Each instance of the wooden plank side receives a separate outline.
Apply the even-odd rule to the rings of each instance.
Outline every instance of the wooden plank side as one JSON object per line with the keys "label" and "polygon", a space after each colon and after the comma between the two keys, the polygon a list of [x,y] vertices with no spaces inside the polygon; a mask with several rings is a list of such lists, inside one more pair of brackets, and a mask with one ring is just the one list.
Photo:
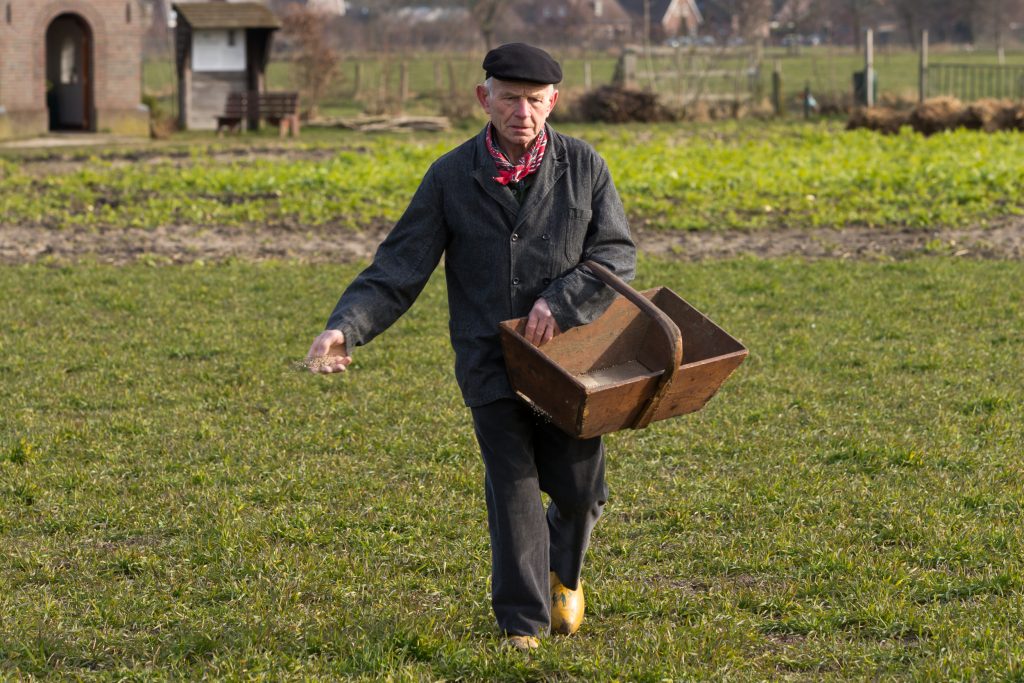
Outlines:
{"label": "wooden plank side", "polygon": [[587,395],[579,432],[580,438],[587,438],[623,429],[632,425],[657,385],[658,378],[661,373],[656,373],[622,384],[595,391]]}
{"label": "wooden plank side", "polygon": [[564,431],[571,434],[579,430],[579,419],[585,399],[585,391],[581,383],[559,366],[551,362],[539,349],[528,342],[516,329],[515,321],[505,321],[499,327],[507,373],[513,389],[526,398]]}
{"label": "wooden plank side", "polygon": [[743,350],[744,346],[694,307],[669,289],[661,289],[655,297],[654,303],[676,323],[682,334],[684,345],[684,363],[691,363]]}
{"label": "wooden plank side", "polygon": [[661,420],[699,410],[712,398],[731,373],[740,365],[747,355],[747,349],[716,358],[683,365],[678,376],[657,410],[654,419]]}
{"label": "wooden plank side", "polygon": [[573,375],[586,373],[594,370],[635,360],[640,343],[650,322],[634,305],[621,297],[617,297],[605,312],[590,324],[568,330],[541,347],[542,352],[552,361]]}

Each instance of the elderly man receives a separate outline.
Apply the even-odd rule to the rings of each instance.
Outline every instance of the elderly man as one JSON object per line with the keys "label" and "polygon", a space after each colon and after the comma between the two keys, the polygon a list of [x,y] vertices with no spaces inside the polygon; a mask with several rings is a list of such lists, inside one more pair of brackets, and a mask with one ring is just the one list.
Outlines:
{"label": "elderly man", "polygon": [[[380,246],[371,265],[348,286],[308,354],[313,372],[342,372],[350,363],[349,349],[365,344],[392,324],[410,307],[444,254],[456,378],[472,417],[485,468],[485,490],[492,555],[492,606],[507,643],[525,651],[539,646],[538,636],[550,632],[574,634],[583,619],[584,602],[581,572],[588,541],[606,501],[604,450],[600,438],[578,440],[564,434],[518,398],[508,382],[500,344],[498,322],[527,315],[526,337],[539,346],[564,330],[591,321],[605,309],[613,296],[581,263],[593,258],[626,279],[633,277],[636,256],[621,203],[605,163],[587,143],[554,132],[546,122],[557,101],[562,68],[546,51],[516,42],[491,50],[483,60],[486,82],[476,88],[477,99],[491,120],[479,134],[433,162],[402,217]],[[548,509],[543,508],[541,491],[550,496]]]}

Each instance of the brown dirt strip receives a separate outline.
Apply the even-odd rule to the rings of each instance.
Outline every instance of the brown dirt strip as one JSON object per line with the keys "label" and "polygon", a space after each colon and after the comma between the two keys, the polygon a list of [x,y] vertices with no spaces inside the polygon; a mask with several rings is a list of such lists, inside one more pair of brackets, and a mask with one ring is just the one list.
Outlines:
{"label": "brown dirt strip", "polygon": [[[307,262],[355,262],[369,259],[388,229],[384,225],[358,232],[338,228],[303,230],[249,226],[238,228],[204,228],[176,226],[142,229],[58,230],[14,225],[0,227],[0,264],[47,263],[61,264],[88,261],[123,265],[143,260],[172,263],[215,262],[229,259],[252,260],[280,259]],[[639,229],[634,232],[638,247],[645,253],[666,258],[693,261],[750,256],[764,258],[796,257],[800,258],[903,259],[925,254],[988,259],[1024,259],[1024,218],[1013,218],[988,227],[960,229],[914,230],[850,227],[842,229],[696,232],[674,232]]]}

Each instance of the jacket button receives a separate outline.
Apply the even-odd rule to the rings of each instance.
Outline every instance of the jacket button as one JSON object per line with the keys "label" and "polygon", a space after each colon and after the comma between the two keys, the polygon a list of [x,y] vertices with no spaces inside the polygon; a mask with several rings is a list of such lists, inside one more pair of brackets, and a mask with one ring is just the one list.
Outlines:
{"label": "jacket button", "polygon": [[516,277],[512,279],[512,284],[514,285],[518,285],[520,281],[518,277]]}
{"label": "jacket button", "polygon": [[517,233],[513,233],[511,236],[511,240],[515,242],[518,238],[518,234]]}
{"label": "jacket button", "polygon": [[549,235],[548,234],[544,234],[541,236],[542,240],[547,240],[549,239]]}

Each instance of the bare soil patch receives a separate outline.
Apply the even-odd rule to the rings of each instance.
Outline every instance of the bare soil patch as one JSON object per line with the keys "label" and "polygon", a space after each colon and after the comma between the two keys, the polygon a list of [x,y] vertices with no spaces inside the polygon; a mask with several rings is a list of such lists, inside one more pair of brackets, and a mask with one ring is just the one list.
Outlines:
{"label": "bare soil patch", "polygon": [[[88,261],[123,265],[141,260],[171,263],[205,261],[282,259],[316,263],[322,262],[341,263],[369,260],[391,225],[381,223],[357,232],[341,227],[323,227],[307,230],[256,226],[211,228],[188,226],[166,226],[150,229],[55,229],[19,225],[0,226],[0,264],[48,262],[58,264]],[[811,230],[799,229],[763,231],[676,232],[639,229],[634,234],[641,252],[660,257],[690,261],[748,256],[764,258],[795,257],[810,259],[832,258],[851,259],[903,259],[924,254],[990,259],[1024,259],[1024,218],[1014,218],[992,226],[963,229],[912,230],[857,227]]]}
{"label": "bare soil patch", "polygon": [[197,155],[201,153],[204,161],[221,163],[245,163],[262,159],[283,160],[324,160],[334,157],[341,151],[367,151],[367,147],[359,146],[308,148],[268,144],[218,147],[212,145],[175,148],[144,146],[128,149],[123,148],[91,150],[39,149],[30,147],[32,154],[18,159],[21,168],[33,176],[43,177],[81,171],[83,165],[94,159],[99,159],[115,168],[136,164],[171,164],[179,168],[195,165]]}
{"label": "bare soil patch", "polygon": [[688,260],[720,259],[747,255],[765,258],[774,258],[792,256],[807,258],[903,259],[923,254],[940,254],[953,256],[993,259],[1019,259],[1024,257],[1024,217],[998,221],[995,225],[962,229],[943,228],[931,230],[867,227],[847,227],[837,229],[697,232],[640,231],[637,236],[639,248],[648,253]]}

